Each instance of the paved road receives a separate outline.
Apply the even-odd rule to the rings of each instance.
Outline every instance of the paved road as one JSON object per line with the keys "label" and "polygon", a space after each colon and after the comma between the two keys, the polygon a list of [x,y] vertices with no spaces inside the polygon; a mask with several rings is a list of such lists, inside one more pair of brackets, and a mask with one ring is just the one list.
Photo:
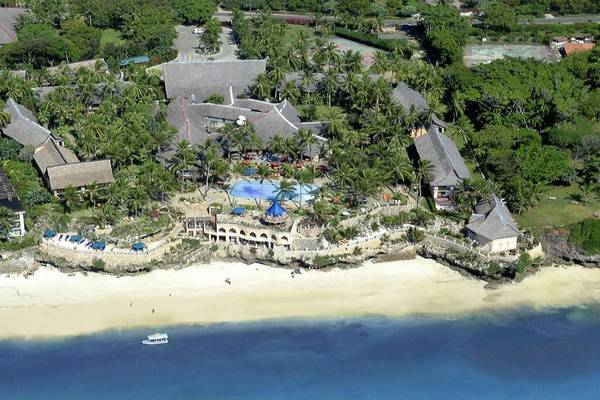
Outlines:
{"label": "paved road", "polygon": [[[573,15],[571,16],[559,16],[552,18],[535,18],[531,19],[521,18],[518,23],[525,24],[565,24],[584,23],[591,22],[600,23],[600,15]],[[418,21],[416,18],[408,17],[410,18],[386,18],[383,22],[387,24],[410,25],[416,25]],[[310,21],[314,20],[314,16],[310,14],[302,15],[290,13],[273,13],[273,17],[281,19],[291,18],[304,19]],[[220,10],[215,14],[219,20],[223,22],[227,22],[231,21],[231,11]],[[251,16],[256,15],[256,12],[245,12],[246,15]],[[477,23],[477,19],[473,19],[472,22]]]}
{"label": "paved road", "polygon": [[204,61],[207,59],[213,59],[219,61],[230,61],[236,59],[237,45],[233,42],[232,37],[231,29],[224,27],[220,36],[221,42],[221,50],[219,54],[207,58],[202,54],[196,51],[197,49],[200,36],[192,33],[195,27],[182,26],[178,26],[176,28],[178,35],[174,42],[174,46],[178,51],[178,57],[173,61],[180,62],[199,62]]}
{"label": "paved road", "polygon": [[531,20],[521,19],[520,22],[522,24],[529,24],[527,23],[544,25],[551,24],[564,24],[587,23],[591,22],[596,23],[600,23],[600,15],[573,15],[571,16],[557,16],[553,18],[535,18]]}

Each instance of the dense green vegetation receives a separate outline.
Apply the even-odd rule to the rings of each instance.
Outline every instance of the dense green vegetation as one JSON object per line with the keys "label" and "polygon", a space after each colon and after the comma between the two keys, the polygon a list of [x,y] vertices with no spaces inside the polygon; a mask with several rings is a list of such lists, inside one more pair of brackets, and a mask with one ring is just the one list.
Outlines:
{"label": "dense green vegetation", "polygon": [[448,65],[462,62],[463,48],[467,41],[471,28],[471,26],[467,19],[460,16],[459,12],[456,8],[439,4],[434,6],[427,6],[422,8],[421,13],[421,19],[419,23],[419,28],[424,39],[425,44],[429,50],[429,54],[433,61],[442,65]]}
{"label": "dense green vegetation", "polygon": [[[0,96],[4,98],[11,97],[32,107],[41,123],[48,125],[55,135],[62,137],[70,148],[83,160],[110,158],[116,181],[108,186],[90,185],[84,193],[68,186],[59,202],[65,212],[69,213],[85,209],[91,210],[90,220],[101,226],[115,221],[124,215],[136,216],[152,207],[153,202],[164,199],[165,194],[176,188],[175,176],[156,161],[155,156],[163,147],[171,142],[173,131],[167,124],[165,107],[157,105],[156,101],[164,96],[160,80],[141,69],[130,68],[126,74],[126,82],[119,81],[116,76],[96,70],[80,69],[76,73],[62,67],[57,74],[39,74],[29,81],[23,81],[5,74],[0,85]],[[2,166],[15,186],[20,197],[27,209],[28,220],[45,219],[49,225],[58,226],[57,220],[48,221],[52,214],[47,215],[34,207],[54,201],[42,184],[37,172],[30,162],[31,154],[26,160],[23,148],[9,139],[2,139],[4,144],[2,154]],[[32,85],[52,85],[58,88],[39,103],[31,97]],[[55,208],[45,209],[54,212]]]}
{"label": "dense green vegetation", "polygon": [[570,234],[569,241],[579,247],[588,254],[600,254],[600,219],[587,219],[579,223],[572,225]]}
{"label": "dense green vegetation", "polygon": [[415,13],[422,3],[420,0],[381,0],[377,1],[361,0],[221,0],[221,6],[225,8],[234,9],[239,8],[245,10],[265,10],[269,9],[275,11],[310,12],[332,15],[342,18],[364,18],[368,16],[401,15],[409,15]]}
{"label": "dense green vegetation", "polygon": [[[506,60],[467,69],[447,58],[448,68],[435,68],[419,62],[408,62],[397,52],[378,52],[369,72],[379,73],[397,81],[404,81],[426,96],[433,111],[456,123],[450,127],[450,133],[462,146],[467,159],[476,160],[484,173],[494,183],[485,185],[465,183],[466,198],[457,199],[462,216],[468,217],[474,201],[493,189],[507,199],[513,211],[523,212],[536,205],[548,184],[571,185],[586,199],[598,191],[598,159],[600,140],[598,133],[598,69],[597,53],[577,55],[554,65],[531,60]],[[301,33],[296,41],[285,43],[279,39],[287,28],[263,14],[254,19],[245,18],[237,12],[233,27],[242,53],[247,57],[270,57],[269,72],[256,80],[252,93],[259,98],[287,98],[303,109],[306,118],[314,118],[319,110],[319,116],[329,121],[327,128],[333,153],[330,161],[335,167],[333,176],[339,188],[360,193],[359,197],[377,192],[376,187],[415,179],[419,172],[404,160],[403,150],[410,142],[406,133],[412,127],[428,119],[427,115],[406,115],[391,103],[388,81],[363,77],[364,70],[357,55],[350,51],[342,54],[320,39]],[[299,84],[282,82],[285,71],[302,70]],[[449,18],[456,22],[457,14],[441,10],[444,6],[431,7],[439,18]],[[444,26],[451,31],[454,24],[435,24],[438,34],[445,35]],[[314,91],[316,72],[324,73],[324,77]],[[372,172],[378,179],[363,178],[361,187],[359,174],[366,175]],[[350,165],[362,165],[373,168],[357,170]],[[345,151],[335,152],[338,145]],[[403,151],[395,152],[395,145]]]}
{"label": "dense green vegetation", "polygon": [[[356,205],[366,197],[378,194],[380,189],[387,186],[392,187],[401,182],[410,183],[413,179],[413,169],[405,149],[410,143],[409,129],[426,116],[415,113],[406,116],[391,100],[391,86],[381,77],[372,80],[363,68],[360,55],[352,51],[340,53],[333,44],[322,39],[299,34],[296,41],[286,44],[280,39],[285,35],[286,27],[266,14],[250,19],[236,11],[233,26],[236,39],[240,45],[241,54],[247,57],[270,57],[268,73],[258,77],[253,88],[253,94],[259,98],[285,98],[305,109],[309,119],[315,116],[317,107],[324,108],[321,112],[327,122],[326,127],[330,152],[329,163],[333,168],[332,177],[335,184],[332,197]],[[403,76],[409,69],[413,80],[422,82],[424,87],[429,85],[430,69],[406,62],[403,54],[381,52],[377,56],[376,67],[383,71],[392,66],[401,65]],[[285,72],[302,70],[301,83],[284,82]],[[266,145],[275,152],[281,153],[281,139],[276,139]],[[314,90],[315,73],[323,73],[324,77]]]}
{"label": "dense green vegetation", "polygon": [[[0,62],[8,67],[35,68],[55,65],[63,61],[71,62],[99,57],[104,57],[114,66],[121,58],[144,54],[154,58],[155,62],[171,59],[176,55],[171,47],[175,34],[175,26],[177,22],[193,23],[204,23],[209,19],[216,7],[212,0],[183,1],[179,0],[132,0],[128,1],[110,0],[100,2],[88,0],[67,0],[57,1],[31,0],[30,5],[31,12],[20,17],[17,24],[17,41],[0,49]],[[112,33],[110,38],[104,34],[107,32],[118,32],[118,38]]]}
{"label": "dense green vegetation", "polygon": [[521,212],[536,204],[547,185],[552,184],[572,185],[576,182],[580,184],[583,197],[598,192],[598,157],[600,146],[600,137],[598,133],[598,107],[599,91],[593,72],[599,63],[593,61],[596,53],[572,56],[555,65],[531,60],[503,60],[469,69],[456,66],[445,71],[446,102],[450,107],[450,116],[458,122],[458,132],[469,139],[469,151],[479,162],[485,175],[497,182],[513,210]]}

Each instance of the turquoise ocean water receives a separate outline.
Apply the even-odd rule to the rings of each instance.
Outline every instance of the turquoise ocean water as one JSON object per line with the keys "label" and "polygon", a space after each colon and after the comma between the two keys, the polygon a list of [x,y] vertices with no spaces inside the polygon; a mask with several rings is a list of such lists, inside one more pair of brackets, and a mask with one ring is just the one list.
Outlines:
{"label": "turquoise ocean water", "polygon": [[169,328],[170,344],[163,346],[141,346],[138,341],[155,330],[121,331],[54,341],[0,341],[0,399],[235,399],[258,400],[282,399],[305,400],[338,399],[600,399],[600,307],[536,313],[523,311],[506,314],[470,316],[454,320],[424,319],[391,319],[382,317],[321,321],[293,320]]}

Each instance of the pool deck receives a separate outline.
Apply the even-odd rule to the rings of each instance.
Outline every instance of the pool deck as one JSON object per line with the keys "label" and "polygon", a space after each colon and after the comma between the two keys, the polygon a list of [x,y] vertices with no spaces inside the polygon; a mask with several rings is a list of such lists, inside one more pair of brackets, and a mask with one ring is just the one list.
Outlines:
{"label": "pool deck", "polygon": [[[235,182],[229,190],[229,194],[237,199],[270,201],[275,199],[279,181],[265,180],[262,184],[259,180],[247,179],[242,179]],[[315,196],[310,193],[319,189],[319,186],[315,184],[304,184],[301,195],[303,203],[304,202],[312,200]],[[295,193],[288,199],[292,201],[299,200],[300,194],[299,185],[295,185]]]}

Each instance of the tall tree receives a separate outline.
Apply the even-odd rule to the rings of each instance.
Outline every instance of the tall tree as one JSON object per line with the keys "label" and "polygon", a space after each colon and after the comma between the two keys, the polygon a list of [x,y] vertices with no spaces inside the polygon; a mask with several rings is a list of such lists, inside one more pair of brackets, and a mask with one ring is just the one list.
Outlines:
{"label": "tall tree", "polygon": [[415,174],[418,185],[417,208],[419,208],[420,202],[422,195],[422,189],[423,183],[429,181],[432,177],[433,171],[433,167],[431,163],[427,160],[419,160],[415,169]]}

